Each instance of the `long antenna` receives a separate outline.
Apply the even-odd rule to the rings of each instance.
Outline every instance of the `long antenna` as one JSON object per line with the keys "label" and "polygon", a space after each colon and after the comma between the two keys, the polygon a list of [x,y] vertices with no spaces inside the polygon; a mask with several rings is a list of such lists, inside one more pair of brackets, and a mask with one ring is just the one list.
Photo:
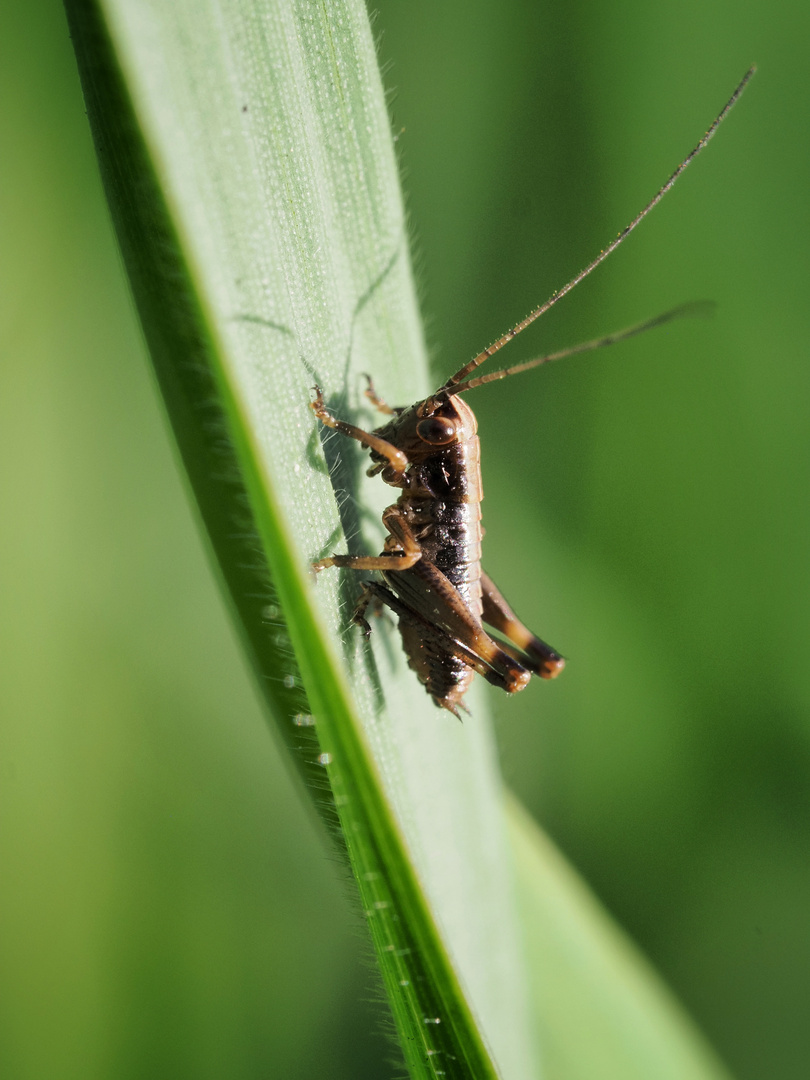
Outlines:
{"label": "long antenna", "polygon": [[751,65],[729,100],[700,141],[645,207],[592,262],[562,288],[554,293],[545,303],[535,309],[494,343],[461,368],[441,387],[439,392],[451,389],[466,378],[473,371],[503,347],[555,304],[585,278],[611,254],[662,199],[700,152],[704,149],[739,98],[756,71],[756,65]]}
{"label": "long antenna", "polygon": [[711,315],[716,307],[713,301],[697,301],[686,303],[638,324],[587,342],[552,353],[494,372],[455,384],[450,388],[449,393],[454,396],[476,387],[526,371],[550,362],[559,360],[621,342],[678,318],[687,317],[705,317]]}

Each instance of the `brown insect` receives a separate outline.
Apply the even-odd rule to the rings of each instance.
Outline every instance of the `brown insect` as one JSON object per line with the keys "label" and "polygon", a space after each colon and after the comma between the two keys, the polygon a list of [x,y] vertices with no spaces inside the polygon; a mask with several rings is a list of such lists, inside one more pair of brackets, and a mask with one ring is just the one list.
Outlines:
{"label": "brown insect", "polygon": [[[373,404],[392,419],[370,433],[330,415],[318,386],[311,407],[322,423],[363,444],[370,452],[373,464],[367,472],[402,492],[381,516],[388,533],[380,556],[333,555],[313,563],[315,572],[330,566],[380,572],[383,581],[366,580],[353,619],[371,634],[365,614],[370,603],[388,606],[397,614],[400,634],[408,662],[436,704],[458,716],[463,697],[476,672],[510,694],[523,689],[533,675],[555,679],[566,663],[557,651],[533,634],[518,618],[481,566],[481,499],[480,446],[475,415],[460,395],[475,387],[525,371],[548,362],[609,345],[705,307],[701,304],[684,305],[650,320],[599,339],[482,376],[468,378],[483,363],[552,306],[600,264],[648,214],[711,139],[755,72],[752,67],[699,143],[635,219],[574,279],[454,374],[433,395],[406,408],[392,408],[377,396],[370,378],[366,394]],[[484,622],[507,640],[496,639],[484,629]]]}

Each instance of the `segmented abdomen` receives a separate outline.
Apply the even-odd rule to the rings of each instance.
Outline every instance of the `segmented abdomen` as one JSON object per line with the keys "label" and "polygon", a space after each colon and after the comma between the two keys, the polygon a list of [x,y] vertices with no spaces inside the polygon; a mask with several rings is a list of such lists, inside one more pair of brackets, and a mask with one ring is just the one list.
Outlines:
{"label": "segmented abdomen", "polygon": [[471,503],[449,502],[442,505],[434,526],[435,550],[428,552],[429,540],[422,543],[423,548],[433,563],[460,592],[469,611],[480,620],[482,609],[482,597],[480,581],[481,542],[480,507],[479,502]]}
{"label": "segmented abdomen", "polygon": [[480,503],[483,496],[480,472],[480,444],[477,436],[471,436],[462,442],[454,444],[437,454],[420,468],[418,493],[403,500],[412,510],[415,521],[420,522],[414,528],[425,558],[436,566],[460,592],[469,611],[480,621],[482,606],[480,579],[481,540],[482,536]]}

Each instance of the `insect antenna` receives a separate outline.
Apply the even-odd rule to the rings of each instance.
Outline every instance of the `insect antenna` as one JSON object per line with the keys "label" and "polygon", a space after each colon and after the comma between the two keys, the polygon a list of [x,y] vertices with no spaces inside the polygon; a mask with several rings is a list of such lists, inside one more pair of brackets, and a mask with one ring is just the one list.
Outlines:
{"label": "insect antenna", "polygon": [[623,341],[679,318],[686,317],[706,317],[714,313],[716,304],[712,301],[687,302],[643,322],[590,341],[552,353],[494,372],[455,384],[449,388],[449,395],[454,396],[470,389],[514,375],[551,362],[594,350]]}
{"label": "insect antenna", "polygon": [[[471,373],[547,311],[602,263],[627,237],[672,188],[681,175],[714,136],[718,128],[740,97],[756,70],[753,64],[746,73],[729,100],[699,142],[650,201],[598,256],[570,281],[487,348],[456,372],[438,391],[462,392],[454,388],[463,383],[466,390],[473,384],[465,381]],[[600,342],[576,348],[576,352],[599,346]],[[646,328],[646,323],[632,330],[637,333]],[[553,358],[560,358],[570,353],[556,354]],[[614,335],[606,344],[618,339]],[[506,373],[514,373],[514,369],[506,369]],[[494,373],[500,377],[505,377],[505,373]],[[659,320],[667,321],[666,317],[658,316]],[[537,363],[544,362],[546,358],[540,358]],[[657,325],[656,320],[652,320],[650,325]],[[472,380],[479,386],[478,380]]]}

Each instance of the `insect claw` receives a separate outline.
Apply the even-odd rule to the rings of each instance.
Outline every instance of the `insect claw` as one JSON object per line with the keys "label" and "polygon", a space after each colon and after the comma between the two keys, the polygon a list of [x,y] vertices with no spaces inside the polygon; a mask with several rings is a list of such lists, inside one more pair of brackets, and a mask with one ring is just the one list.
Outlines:
{"label": "insect claw", "polygon": [[316,395],[314,400],[309,403],[312,410],[319,419],[328,426],[334,426],[334,422],[325,405],[322,388],[316,384],[311,388]]}

